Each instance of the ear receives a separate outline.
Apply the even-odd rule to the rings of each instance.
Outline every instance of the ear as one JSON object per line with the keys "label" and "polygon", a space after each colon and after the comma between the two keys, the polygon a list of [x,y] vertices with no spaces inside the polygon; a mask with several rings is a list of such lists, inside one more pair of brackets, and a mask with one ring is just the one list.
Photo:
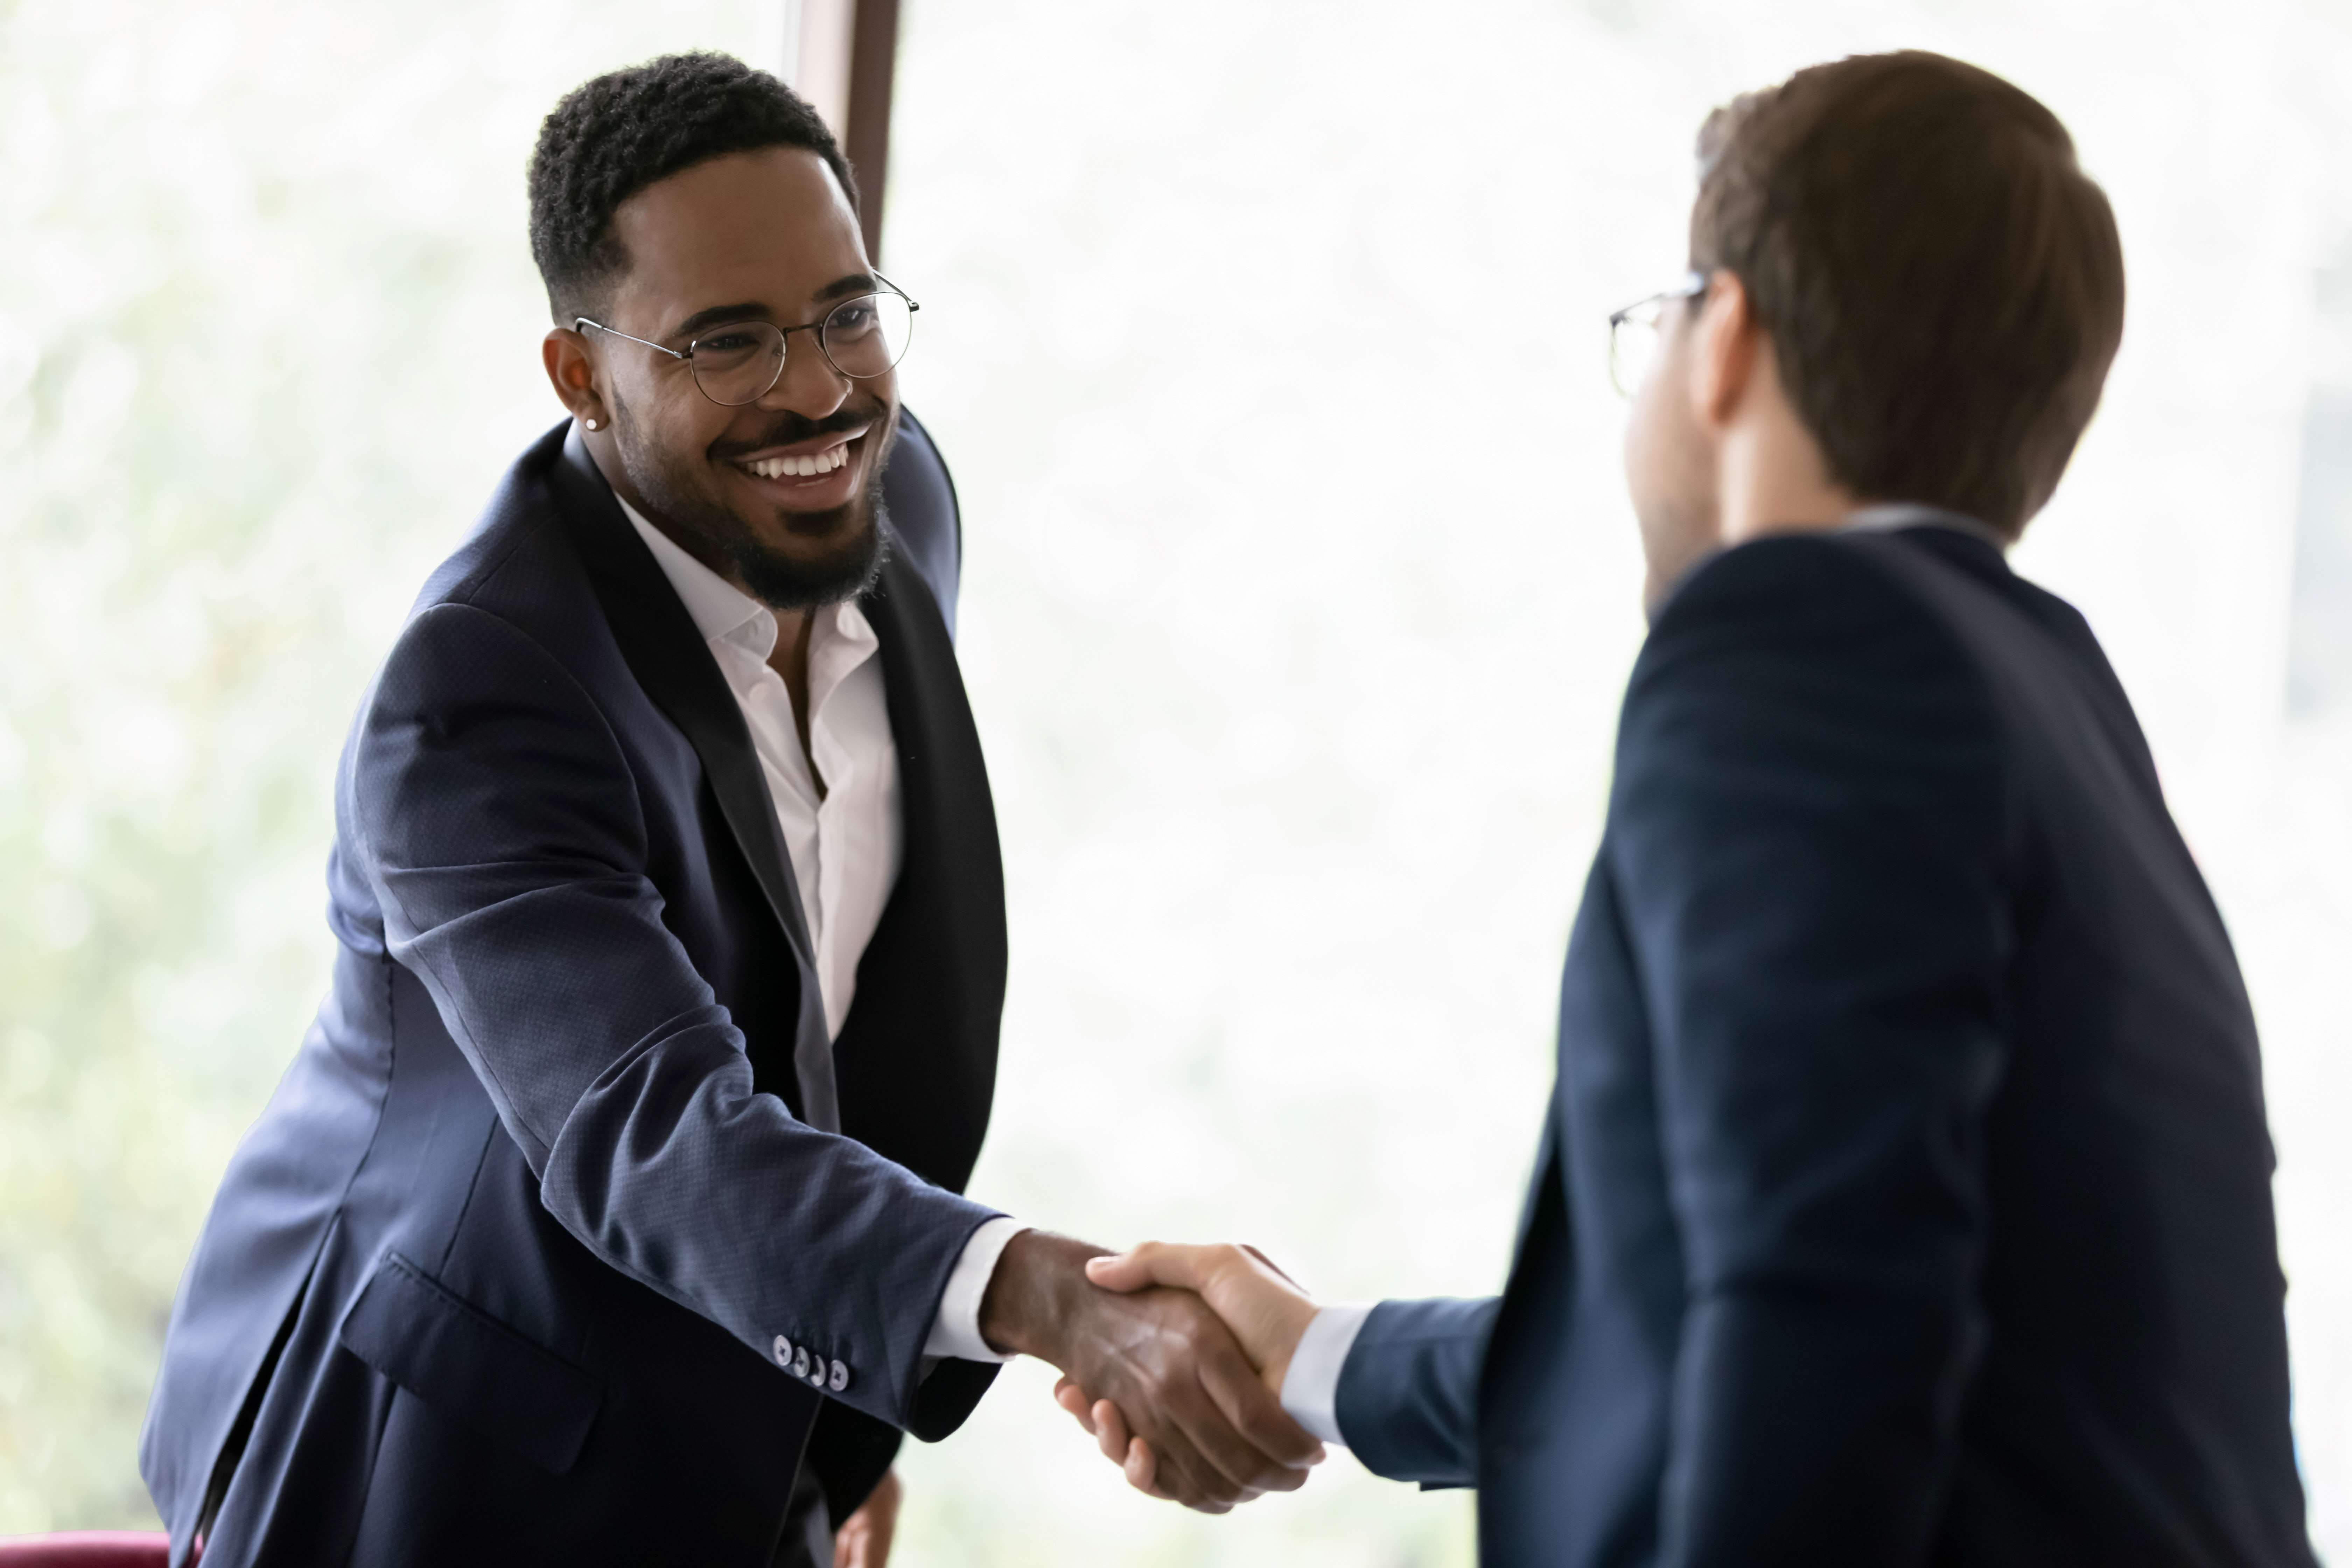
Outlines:
{"label": "ear", "polygon": [[1694,415],[1705,428],[1720,429],[1731,422],[1751,387],[1756,372],[1761,331],[1744,285],[1735,273],[1719,268],[1711,275],[1694,330],[1691,388]]}
{"label": "ear", "polygon": [[557,396],[577,419],[593,431],[609,426],[610,417],[600,386],[600,369],[592,346],[584,335],[571,328],[558,327],[550,330],[541,342],[543,365]]}

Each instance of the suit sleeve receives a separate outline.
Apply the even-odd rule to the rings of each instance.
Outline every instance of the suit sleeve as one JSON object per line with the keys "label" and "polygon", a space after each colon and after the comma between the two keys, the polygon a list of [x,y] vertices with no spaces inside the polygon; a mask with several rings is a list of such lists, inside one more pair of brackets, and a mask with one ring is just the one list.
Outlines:
{"label": "suit sleeve", "polygon": [[1367,1316],[1340,1369],[1334,1409],[1341,1436],[1359,1461],[1377,1475],[1433,1488],[1474,1486],[1476,1464],[1476,1412],[1479,1378],[1500,1298],[1382,1301]]}
{"label": "suit sleeve", "polygon": [[633,775],[603,715],[562,666],[511,624],[468,605],[443,605],[417,617],[400,638],[362,714],[346,807],[362,836],[393,956],[419,978],[537,1177],[545,1207],[601,1260],[723,1327],[767,1359],[779,1338],[844,1370],[831,1398],[922,1436],[941,1436],[967,1414],[986,1380],[923,1384],[921,1348],[944,1285],[968,1236],[993,1212],[928,1184],[854,1141],[803,1125],[774,1095],[755,1091],[742,1037],[664,921],[662,899],[646,877],[647,841]]}
{"label": "suit sleeve", "polygon": [[1666,1184],[1682,1239],[1685,1298],[1661,1505],[1661,1563],[1919,1563],[1953,1467],[1962,1389],[1986,1334],[1977,1286],[1987,1238],[1983,1121],[2004,1063],[1993,998],[2007,937],[1997,884],[2001,806],[1992,715],[1979,678],[1955,642],[1863,548],[1843,541],[1789,539],[1747,545],[1704,567],[1659,617],[1625,706],[1609,847],[1653,1031]]}

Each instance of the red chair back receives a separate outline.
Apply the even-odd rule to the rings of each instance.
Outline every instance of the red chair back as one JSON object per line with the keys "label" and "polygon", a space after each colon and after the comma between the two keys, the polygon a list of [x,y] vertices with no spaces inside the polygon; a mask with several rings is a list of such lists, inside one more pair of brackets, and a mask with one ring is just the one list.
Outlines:
{"label": "red chair back", "polygon": [[93,1531],[0,1539],[0,1568],[167,1568],[170,1538],[161,1532]]}

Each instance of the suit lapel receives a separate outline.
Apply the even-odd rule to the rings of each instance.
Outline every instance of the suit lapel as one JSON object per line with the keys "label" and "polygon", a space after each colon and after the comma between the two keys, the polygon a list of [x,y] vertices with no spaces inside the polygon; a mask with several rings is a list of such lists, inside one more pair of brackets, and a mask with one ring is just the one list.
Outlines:
{"label": "suit lapel", "polygon": [[857,994],[835,1053],[844,1131],[935,1183],[960,1191],[978,1154],[992,1096],[1006,963],[1003,870],[992,804],[981,747],[950,641],[932,593],[913,563],[895,552],[861,605],[879,641],[891,726],[899,760],[903,856],[898,883],[859,967]]}
{"label": "suit lapel", "polygon": [[696,626],[594,467],[575,427],[566,437],[562,460],[551,469],[551,481],[624,656],[644,690],[683,732],[698,754],[729,827],[785,935],[798,971],[798,1009],[793,1057],[804,1121],[825,1131],[840,1126],[828,1032],[798,888],[754,747],[738,704]]}

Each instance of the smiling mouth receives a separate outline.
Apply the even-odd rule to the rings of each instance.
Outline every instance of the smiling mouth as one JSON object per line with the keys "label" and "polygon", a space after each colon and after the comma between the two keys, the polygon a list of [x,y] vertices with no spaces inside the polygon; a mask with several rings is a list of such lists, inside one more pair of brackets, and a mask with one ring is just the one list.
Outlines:
{"label": "smiling mouth", "polygon": [[849,462],[851,443],[845,442],[817,453],[779,456],[738,463],[745,471],[761,479],[774,479],[791,477],[811,478],[831,473],[845,466]]}

